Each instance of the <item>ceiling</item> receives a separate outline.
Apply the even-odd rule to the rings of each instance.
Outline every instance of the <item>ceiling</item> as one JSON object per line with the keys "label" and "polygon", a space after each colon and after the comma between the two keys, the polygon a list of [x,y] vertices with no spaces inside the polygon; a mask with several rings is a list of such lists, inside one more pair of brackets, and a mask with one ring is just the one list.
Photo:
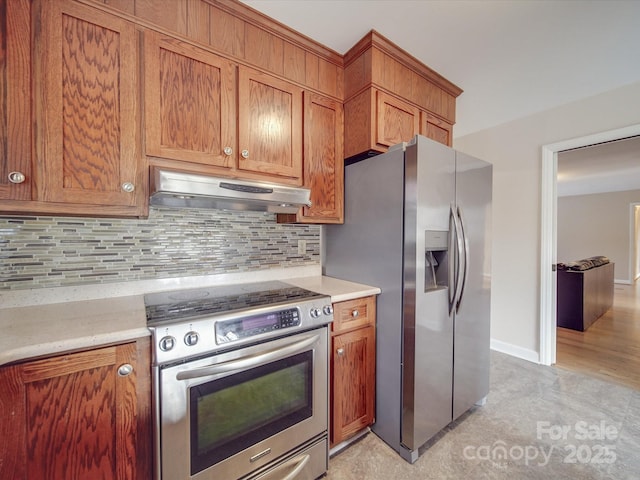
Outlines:
{"label": "ceiling", "polygon": [[461,136],[621,86],[640,81],[640,0],[591,0],[242,0],[248,5],[342,54],[350,48],[370,30],[374,29],[464,90],[457,103],[457,119],[453,136]]}
{"label": "ceiling", "polygon": [[[370,30],[374,29],[464,90],[457,100],[457,118],[453,133],[455,138],[619,87],[640,81],[640,1],[636,0],[242,0],[249,6],[342,54],[348,50]],[[629,153],[619,153],[622,172],[629,168]],[[608,173],[616,170],[617,160],[610,155],[606,163]],[[638,142],[624,142],[635,150],[636,163],[639,156]],[[593,164],[583,175],[592,176],[595,172]],[[573,165],[570,170],[578,177],[583,173]],[[601,185],[617,182],[609,179]]]}
{"label": "ceiling", "polygon": [[557,192],[558,196],[579,195],[631,190],[640,190],[640,135],[621,140],[562,152],[558,152],[558,165]]}

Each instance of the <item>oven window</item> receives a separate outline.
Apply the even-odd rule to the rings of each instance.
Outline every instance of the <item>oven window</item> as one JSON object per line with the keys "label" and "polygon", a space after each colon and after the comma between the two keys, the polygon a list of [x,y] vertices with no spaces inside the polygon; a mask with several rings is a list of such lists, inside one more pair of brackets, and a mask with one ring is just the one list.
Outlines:
{"label": "oven window", "polygon": [[312,350],[190,388],[191,424],[191,475],[195,474],[244,449],[312,416]]}

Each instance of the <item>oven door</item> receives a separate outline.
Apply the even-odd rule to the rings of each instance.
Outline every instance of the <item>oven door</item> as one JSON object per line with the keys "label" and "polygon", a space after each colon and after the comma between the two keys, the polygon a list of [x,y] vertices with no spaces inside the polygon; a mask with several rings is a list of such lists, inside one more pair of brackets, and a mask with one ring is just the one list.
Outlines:
{"label": "oven door", "polygon": [[327,435],[328,395],[327,353],[328,329],[324,327],[186,363],[160,368],[158,375],[158,384],[161,480],[201,479],[239,479],[272,462],[310,440]]}

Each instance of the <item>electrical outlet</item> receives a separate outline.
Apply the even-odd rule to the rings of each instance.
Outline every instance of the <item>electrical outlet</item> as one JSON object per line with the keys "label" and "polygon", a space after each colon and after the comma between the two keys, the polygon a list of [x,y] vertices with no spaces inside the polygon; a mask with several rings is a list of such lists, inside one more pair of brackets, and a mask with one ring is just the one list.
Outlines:
{"label": "electrical outlet", "polygon": [[298,240],[298,254],[303,255],[307,252],[306,251],[307,244],[306,240]]}

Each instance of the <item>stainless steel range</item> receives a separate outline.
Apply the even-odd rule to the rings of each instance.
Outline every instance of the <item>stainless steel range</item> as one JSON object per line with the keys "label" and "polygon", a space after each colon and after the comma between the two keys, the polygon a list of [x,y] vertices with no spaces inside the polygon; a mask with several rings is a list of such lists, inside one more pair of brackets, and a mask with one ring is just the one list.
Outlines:
{"label": "stainless steel range", "polygon": [[208,479],[312,480],[325,474],[328,460],[328,323],[334,319],[330,298],[281,282],[263,282],[211,288],[157,293],[145,296],[148,325],[153,335],[153,378],[157,480]]}

